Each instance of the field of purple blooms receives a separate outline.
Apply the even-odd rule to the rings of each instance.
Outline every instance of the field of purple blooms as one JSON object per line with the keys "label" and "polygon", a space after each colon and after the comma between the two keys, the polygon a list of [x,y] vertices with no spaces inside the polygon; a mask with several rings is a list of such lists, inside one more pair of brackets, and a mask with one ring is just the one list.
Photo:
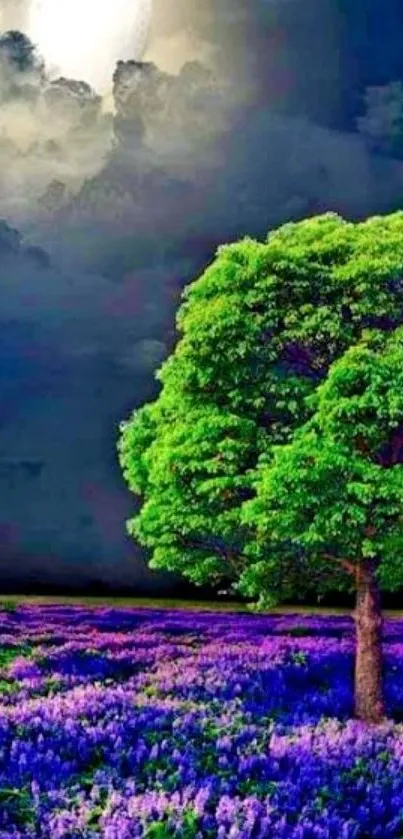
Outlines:
{"label": "field of purple blooms", "polygon": [[403,722],[403,636],[403,620],[389,620],[385,627],[385,668],[388,711],[395,721],[370,729],[352,720],[353,622],[347,617],[259,616],[238,614],[99,607],[22,605],[0,611],[0,839],[97,839],[266,839],[401,839],[403,835]]}

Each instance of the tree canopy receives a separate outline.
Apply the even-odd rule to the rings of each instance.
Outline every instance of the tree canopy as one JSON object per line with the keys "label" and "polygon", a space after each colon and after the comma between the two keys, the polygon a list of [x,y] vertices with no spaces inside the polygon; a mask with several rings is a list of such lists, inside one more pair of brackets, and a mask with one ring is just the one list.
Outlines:
{"label": "tree canopy", "polygon": [[403,453],[403,329],[399,328],[389,336],[381,332],[369,332],[330,367],[327,377],[308,401],[314,412],[312,418],[295,432],[292,443],[272,448],[271,466],[258,470],[255,498],[245,505],[244,516],[254,533],[253,554],[259,560],[249,568],[248,591],[259,596],[271,591],[286,595],[302,588],[321,590],[345,585],[347,571],[355,580],[361,565],[375,561],[379,583],[392,591],[403,583],[401,560],[403,545],[403,468],[390,468],[399,463]]}
{"label": "tree canopy", "polygon": [[280,227],[260,243],[249,238],[219,248],[215,258],[202,275],[185,290],[177,319],[178,343],[156,375],[162,386],[157,400],[138,409],[121,427],[119,457],[128,485],[140,499],[140,508],[128,525],[129,532],[151,551],[150,567],[179,572],[196,583],[228,584],[261,602],[334,588],[351,589],[353,570],[368,560],[377,560],[377,572],[381,585],[392,590],[403,582],[399,561],[403,539],[403,352],[403,212],[358,223],[347,222],[333,213]]}

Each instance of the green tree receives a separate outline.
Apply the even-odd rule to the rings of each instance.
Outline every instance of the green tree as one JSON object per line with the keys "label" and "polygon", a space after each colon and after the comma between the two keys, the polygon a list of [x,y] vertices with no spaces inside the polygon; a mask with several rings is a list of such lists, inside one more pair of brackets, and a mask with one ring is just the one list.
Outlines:
{"label": "green tree", "polygon": [[186,289],[177,320],[179,339],[175,349],[156,375],[162,385],[159,398],[136,411],[121,427],[119,454],[126,481],[141,501],[140,510],[128,524],[128,531],[151,551],[150,567],[180,572],[195,583],[228,583],[263,606],[314,591],[357,589],[356,713],[364,720],[383,717],[380,588],[393,590],[403,582],[403,567],[399,578],[399,502],[401,463],[400,435],[403,425],[400,414],[399,373],[403,316],[403,212],[354,224],[330,214],[281,227],[261,243],[248,239],[221,248],[202,276]]}
{"label": "green tree", "polygon": [[254,535],[253,555],[256,561],[249,569],[249,591],[259,593],[263,578],[268,589],[289,585],[290,580],[297,585],[308,584],[310,579],[323,587],[331,586],[347,577],[357,593],[356,621],[357,643],[355,682],[356,716],[375,721],[385,716],[382,685],[380,586],[394,591],[403,582],[403,514],[403,329],[399,328],[390,334],[373,330],[363,335],[361,342],[332,364],[325,380],[309,400],[314,416],[295,433],[291,443],[273,448],[271,464],[257,471],[256,497],[244,506],[244,518]]}

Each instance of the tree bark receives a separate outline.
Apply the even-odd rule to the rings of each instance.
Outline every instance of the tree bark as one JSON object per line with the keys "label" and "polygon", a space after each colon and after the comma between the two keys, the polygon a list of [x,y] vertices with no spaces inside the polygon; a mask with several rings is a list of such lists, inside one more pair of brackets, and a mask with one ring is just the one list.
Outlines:
{"label": "tree bark", "polygon": [[358,566],[357,575],[357,592],[355,618],[356,626],[355,696],[355,717],[369,723],[378,723],[386,719],[383,686],[382,645],[382,617],[379,588],[374,574],[373,567],[369,564]]}

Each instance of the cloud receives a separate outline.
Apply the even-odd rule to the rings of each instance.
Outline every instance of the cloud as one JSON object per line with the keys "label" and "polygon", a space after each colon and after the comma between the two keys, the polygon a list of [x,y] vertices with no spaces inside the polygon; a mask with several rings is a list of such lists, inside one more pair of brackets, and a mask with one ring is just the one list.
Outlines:
{"label": "cloud", "polygon": [[[116,138],[122,147],[122,120],[118,117],[113,125],[110,97],[100,98],[84,81],[51,78],[43,60],[26,35],[13,29],[0,35],[0,197],[5,212],[19,226],[25,227],[35,212],[40,216],[43,209],[54,209],[64,204],[69,195],[77,193],[84,181],[99,172],[111,158],[109,152]],[[175,74],[164,73],[164,61],[156,71],[154,81],[163,88],[165,78],[168,99],[165,110],[156,121],[152,119],[153,83],[149,71],[149,96],[144,73],[141,88],[148,98],[148,142],[153,135],[149,150],[154,159],[140,159],[137,148],[137,169],[155,168],[157,156],[170,154],[174,160],[185,154],[190,158],[190,167],[197,153],[197,137],[203,123],[203,137],[210,125],[212,137],[227,118],[227,112],[246,95],[240,84],[235,85],[216,60],[217,45],[211,39],[212,14],[200,15],[195,5],[191,14],[184,3],[177,8],[155,4],[154,34],[151,39],[178,39],[184,43],[188,39],[188,49],[178,49],[179,43],[171,43],[171,55],[175,56]],[[30,0],[0,0],[0,26],[4,28],[27,24]],[[117,76],[114,103],[121,107],[123,80]],[[194,126],[191,132],[191,120],[187,120],[186,130],[182,132],[182,114],[190,108]],[[137,122],[140,131],[144,101],[140,96],[137,109]],[[216,105],[206,109],[206,98],[216,95]],[[160,131],[169,125],[170,129],[165,138]],[[127,78],[130,61],[121,72]],[[133,131],[127,151],[132,154]],[[119,198],[113,212],[119,212]],[[157,54],[150,45],[151,58]]]}
{"label": "cloud", "polygon": [[12,31],[0,35],[0,197],[3,208],[16,221],[31,215],[36,203],[54,181],[67,184],[70,189],[77,189],[87,177],[100,169],[112,140],[112,116],[103,111],[102,100],[86,83],[65,79],[49,80],[42,60],[27,37],[20,32]]}
{"label": "cloud", "polygon": [[[85,585],[90,580],[134,587],[144,591],[160,591],[174,584],[166,577],[158,578],[146,568],[139,552],[125,534],[124,522],[131,508],[116,461],[115,448],[118,421],[132,400],[133,368],[125,358],[142,332],[131,319],[129,310],[116,321],[109,307],[115,292],[114,285],[99,276],[83,273],[71,275],[59,270],[41,249],[26,245],[18,232],[2,220],[0,224],[0,282],[2,289],[2,305],[0,319],[0,368],[2,408],[0,426],[0,493],[3,499],[0,532],[4,536],[0,545],[0,575],[4,584],[33,584],[34,579],[67,585],[75,578],[77,585]],[[143,340],[135,375],[151,377],[150,353],[155,355],[156,346]]]}
{"label": "cloud", "polygon": [[1,0],[0,7],[0,31],[7,32],[5,31],[16,30],[23,31],[27,23],[29,4],[29,0]]}

